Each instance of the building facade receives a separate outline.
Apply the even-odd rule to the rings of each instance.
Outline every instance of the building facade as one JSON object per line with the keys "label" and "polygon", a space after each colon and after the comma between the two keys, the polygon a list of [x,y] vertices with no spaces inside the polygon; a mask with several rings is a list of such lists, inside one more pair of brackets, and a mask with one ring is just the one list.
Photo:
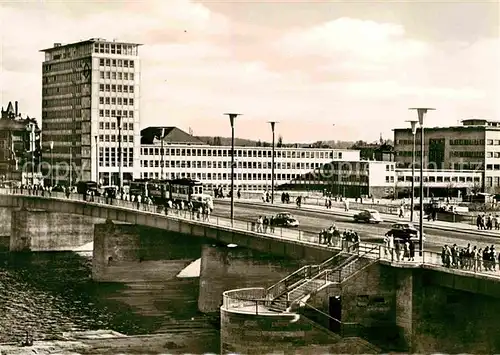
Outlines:
{"label": "building facade", "polygon": [[139,177],[140,133],[140,59],[138,54],[139,44],[110,41],[95,38],[89,40],[63,45],[56,42],[52,48],[42,50],[45,54],[42,70],[42,110],[43,150],[47,151],[53,143],[53,158],[55,166],[62,163],[66,166],[72,166],[70,174],[66,173],[58,179],[73,184],[77,181],[98,180],[102,185],[119,184],[119,134],[121,138],[121,154],[123,181]]}
{"label": "building facade", "polygon": [[[166,179],[187,177],[204,181],[208,189],[220,187],[229,192],[231,184],[231,147],[209,145],[186,133],[174,127],[163,127],[170,131],[164,135],[163,148],[164,153],[163,158],[161,154],[162,144],[160,137],[161,127],[151,127],[144,130],[141,148],[141,178],[148,178],[159,179],[162,175]],[[344,149],[304,148],[275,148],[275,186],[285,185],[296,178],[333,161],[337,162],[359,160],[359,151]],[[236,146],[235,151],[235,162],[234,175],[235,189],[248,190],[266,190],[271,188],[272,158],[272,147],[264,147]]]}
{"label": "building facade", "polygon": [[[482,173],[481,188],[483,192],[494,193],[500,193],[500,122],[477,119],[462,120],[463,126],[447,127],[425,128],[424,133],[424,165],[432,170],[456,170],[461,172],[474,171]],[[395,129],[394,134],[396,163],[399,168],[407,168],[411,166],[413,137],[410,129]],[[420,156],[420,129],[416,136],[416,165],[419,166]]]}
{"label": "building facade", "polygon": [[18,110],[18,102],[16,101],[14,106],[10,101],[5,111],[2,107],[1,113],[0,126],[0,180],[5,181],[17,181],[23,184],[42,184],[41,175],[39,171],[41,160],[40,128],[37,123],[36,119],[27,117],[23,118]]}
{"label": "building facade", "polygon": [[395,164],[391,162],[361,160],[350,160],[335,162],[329,162],[315,169],[294,179],[284,186],[286,188],[295,189],[324,191],[329,193],[334,196],[351,197],[357,198],[360,197],[388,198],[393,196],[396,181]]}

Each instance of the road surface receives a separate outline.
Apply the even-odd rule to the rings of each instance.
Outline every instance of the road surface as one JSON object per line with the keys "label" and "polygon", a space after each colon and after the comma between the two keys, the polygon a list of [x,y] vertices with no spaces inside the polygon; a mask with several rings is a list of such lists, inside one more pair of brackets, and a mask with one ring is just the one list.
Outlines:
{"label": "road surface", "polygon": [[[383,222],[379,224],[373,224],[357,223],[353,221],[352,217],[333,215],[329,216],[315,211],[282,209],[267,205],[251,205],[235,202],[234,218],[239,220],[254,221],[260,216],[271,216],[280,212],[291,212],[300,222],[300,230],[317,233],[335,223],[340,230],[351,229],[358,233],[362,241],[382,243],[385,234],[393,223],[391,222]],[[447,231],[425,227],[424,232],[426,236],[425,249],[431,251],[440,252],[442,245],[446,244],[451,245],[456,244],[460,247],[466,247],[468,243],[479,248],[483,248],[493,244],[500,244],[500,238],[471,234],[466,231]],[[220,202],[216,200],[213,216],[226,217],[230,217],[230,205],[229,201]]]}

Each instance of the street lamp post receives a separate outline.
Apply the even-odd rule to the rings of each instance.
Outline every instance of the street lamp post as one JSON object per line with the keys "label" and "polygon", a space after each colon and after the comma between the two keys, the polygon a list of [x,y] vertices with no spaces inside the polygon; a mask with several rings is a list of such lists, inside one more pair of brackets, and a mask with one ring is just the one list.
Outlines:
{"label": "street lamp post", "polygon": [[410,108],[410,110],[417,110],[418,115],[418,119],[421,130],[420,143],[421,156],[420,157],[420,184],[419,195],[420,205],[419,228],[419,238],[420,248],[419,255],[423,256],[424,247],[423,242],[424,244],[423,237],[423,217],[424,213],[423,202],[423,193],[424,189],[423,182],[423,177],[424,155],[424,115],[430,110],[436,110],[432,108]]}
{"label": "street lamp post", "polygon": [[116,119],[117,119],[118,131],[118,154],[119,174],[119,182],[120,194],[122,191],[123,186],[122,171],[122,150],[121,143],[122,139],[121,134],[121,116],[117,116]]}
{"label": "street lamp post", "polygon": [[161,159],[161,167],[160,180],[163,180],[164,178],[164,146],[165,130],[166,129],[162,128],[162,131],[160,139],[161,139],[161,147],[160,151]]}
{"label": "street lamp post", "polygon": [[414,120],[406,121],[411,123],[411,130],[413,137],[412,161],[412,171],[411,192],[411,198],[410,217],[410,221],[413,222],[414,210],[414,193],[415,185],[414,187],[415,173],[415,163],[416,143],[416,139],[417,125],[418,121]]}
{"label": "street lamp post", "polygon": [[35,125],[33,124],[31,124],[30,140],[31,142],[31,169],[32,185],[35,185],[35,152],[36,148],[35,135]]}
{"label": "street lamp post", "polygon": [[53,153],[54,143],[52,140],[50,143],[51,162],[51,187],[54,187],[54,172],[53,157]]}
{"label": "street lamp post", "polygon": [[72,187],[72,141],[69,149],[70,151],[70,165],[69,167],[70,179],[69,183],[70,187],[70,191]]}
{"label": "street lamp post", "polygon": [[271,203],[274,204],[274,179],[275,159],[275,124],[279,122],[274,121],[270,121],[271,128],[272,132],[272,160],[271,187]]}
{"label": "street lamp post", "polygon": [[[333,164],[334,156],[334,149],[333,149],[332,150],[331,154],[332,154],[330,166],[331,170],[330,169],[331,178],[330,197],[330,198],[333,197],[334,183],[334,172],[333,174],[334,168],[334,162]],[[334,144],[332,142],[332,148],[333,148],[334,148]],[[333,123],[332,126],[335,127],[335,123]]]}
{"label": "street lamp post", "polygon": [[225,115],[229,116],[231,128],[231,191],[231,214],[230,212],[231,223],[233,223],[234,211],[234,119],[242,114],[232,113],[226,113],[223,115]]}
{"label": "street lamp post", "polygon": [[96,157],[96,182],[98,185],[98,186],[100,185],[99,172],[99,154],[98,139],[98,135],[95,135],[95,139]]}

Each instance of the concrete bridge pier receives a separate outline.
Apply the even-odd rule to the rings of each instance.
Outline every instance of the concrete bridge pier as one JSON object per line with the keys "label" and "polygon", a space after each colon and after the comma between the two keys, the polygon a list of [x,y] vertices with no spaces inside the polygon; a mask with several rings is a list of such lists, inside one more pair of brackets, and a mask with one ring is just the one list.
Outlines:
{"label": "concrete bridge pier", "polygon": [[222,293],[229,290],[250,287],[268,287],[287,276],[308,262],[302,260],[296,260],[284,257],[277,257],[267,253],[259,252],[246,248],[237,246],[233,247],[222,244],[217,245],[213,244],[203,245],[202,250],[198,307],[201,312],[208,313],[219,313],[222,302]]}
{"label": "concrete bridge pier", "polygon": [[103,282],[132,282],[165,281],[173,278],[192,262],[200,258],[202,239],[154,228],[139,225],[112,221],[108,219],[105,223],[94,225],[94,243],[92,269],[92,276],[94,281]]}
{"label": "concrete bridge pier", "polygon": [[[22,208],[11,211],[10,235],[10,251],[71,251],[93,241],[93,224],[102,220],[101,219],[93,217],[65,213],[51,212],[40,209],[30,209]],[[5,217],[0,214],[0,218]]]}
{"label": "concrete bridge pier", "polygon": [[3,251],[9,250],[10,246],[11,224],[11,218],[12,208],[6,207],[0,207],[0,251],[5,250]]}

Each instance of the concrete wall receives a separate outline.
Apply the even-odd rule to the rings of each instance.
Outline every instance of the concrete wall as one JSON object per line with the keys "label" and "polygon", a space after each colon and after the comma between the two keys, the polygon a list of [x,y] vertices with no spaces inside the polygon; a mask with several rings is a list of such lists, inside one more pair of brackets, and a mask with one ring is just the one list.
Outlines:
{"label": "concrete wall", "polygon": [[200,311],[207,313],[218,312],[222,302],[222,293],[229,290],[250,287],[268,287],[290,274],[305,264],[305,262],[288,258],[278,257],[268,254],[263,253],[240,247],[230,248],[223,245],[204,245],[202,252],[200,282],[200,291],[198,304]]}
{"label": "concrete wall", "polygon": [[320,326],[306,317],[293,314],[268,315],[232,312],[221,307],[221,353],[262,354],[280,353],[293,354],[374,354],[379,353],[371,344],[355,338],[345,339]]}
{"label": "concrete wall", "polygon": [[221,309],[221,353],[225,354],[230,353],[253,354],[268,354],[277,352],[282,353],[298,353],[307,349],[307,353],[330,353],[330,348],[327,344],[338,341],[338,337],[333,337],[329,334],[321,331],[312,324],[303,319],[294,320],[293,314],[277,316],[261,315],[253,315],[238,313],[234,313]]}
{"label": "concrete wall", "polygon": [[105,224],[96,224],[94,228],[94,248],[93,253],[92,276],[95,281],[120,282],[141,282],[149,280],[165,280],[176,275],[191,263],[201,257],[201,247],[203,240],[161,230],[132,224],[117,223],[108,220]]}
{"label": "concrete wall", "polygon": [[10,246],[10,251],[70,251],[93,241],[93,225],[97,222],[101,222],[102,219],[66,213],[49,212],[44,210],[22,209],[12,211],[12,216]]}
{"label": "concrete wall", "polygon": [[453,353],[500,353],[500,290],[496,281],[479,278],[451,275],[433,270],[416,270],[413,283],[413,333],[412,351],[418,353],[442,352]]}
{"label": "concrete wall", "polygon": [[8,251],[10,247],[11,224],[11,217],[12,209],[7,207],[0,207],[0,251]]}
{"label": "concrete wall", "polygon": [[10,236],[11,232],[11,217],[12,209],[7,207],[1,207],[0,210],[0,237],[5,236]]}
{"label": "concrete wall", "polygon": [[360,323],[360,336],[387,351],[409,351],[415,353],[498,353],[500,349],[500,319],[498,315],[500,311],[500,288],[497,281],[465,275],[451,274],[436,270],[417,268],[399,268],[381,264],[375,264],[356,275],[341,287],[342,311],[342,322]]}

